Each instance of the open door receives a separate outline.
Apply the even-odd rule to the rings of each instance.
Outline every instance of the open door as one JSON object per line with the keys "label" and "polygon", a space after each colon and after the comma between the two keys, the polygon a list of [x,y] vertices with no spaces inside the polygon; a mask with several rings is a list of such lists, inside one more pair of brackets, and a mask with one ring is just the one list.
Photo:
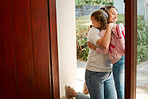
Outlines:
{"label": "open door", "polygon": [[0,86],[0,98],[3,99],[59,99],[59,92],[58,63],[57,54],[56,29],[56,25],[55,4],[55,0],[6,0],[4,1],[0,1],[0,13],[1,11],[0,19],[0,81],[1,79]]}

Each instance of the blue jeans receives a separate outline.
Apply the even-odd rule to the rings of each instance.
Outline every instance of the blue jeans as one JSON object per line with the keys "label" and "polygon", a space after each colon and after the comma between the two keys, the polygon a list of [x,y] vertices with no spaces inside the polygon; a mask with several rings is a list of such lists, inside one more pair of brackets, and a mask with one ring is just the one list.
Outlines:
{"label": "blue jeans", "polygon": [[115,89],[114,80],[111,72],[96,72],[90,71],[86,69],[85,76],[86,83],[88,90],[90,94],[91,99],[117,99],[116,91]]}
{"label": "blue jeans", "polygon": [[118,61],[114,64],[113,65],[113,69],[112,67],[114,80],[115,81],[115,85],[117,93],[117,95],[118,99],[124,99],[124,89],[125,75],[124,77],[125,73],[125,57],[123,54],[122,56],[119,61]]}
{"label": "blue jeans", "polygon": [[76,95],[76,99],[90,99],[90,96],[86,95],[82,93],[78,92]]}

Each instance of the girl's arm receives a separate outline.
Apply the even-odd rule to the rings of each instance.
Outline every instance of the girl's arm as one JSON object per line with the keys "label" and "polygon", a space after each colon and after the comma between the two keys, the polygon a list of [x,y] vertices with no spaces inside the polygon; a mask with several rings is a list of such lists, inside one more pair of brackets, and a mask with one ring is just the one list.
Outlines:
{"label": "girl's arm", "polygon": [[96,42],[97,46],[99,46],[101,48],[107,49],[109,46],[111,39],[111,31],[114,26],[116,26],[116,24],[115,23],[111,23],[109,24],[108,24],[104,37],[96,41],[98,42]]}

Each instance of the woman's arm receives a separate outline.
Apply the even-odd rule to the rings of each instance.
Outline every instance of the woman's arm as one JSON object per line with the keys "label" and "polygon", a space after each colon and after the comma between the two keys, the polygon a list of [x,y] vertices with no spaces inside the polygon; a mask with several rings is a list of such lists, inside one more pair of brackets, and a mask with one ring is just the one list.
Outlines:
{"label": "woman's arm", "polygon": [[91,42],[87,42],[87,46],[91,49],[95,50],[97,53],[104,54],[108,54],[109,50],[109,47],[108,49],[104,49],[97,47],[94,46]]}
{"label": "woman's arm", "polygon": [[96,48],[92,43],[88,41],[87,44],[87,46],[91,49],[96,50]]}
{"label": "woman's arm", "polygon": [[114,26],[116,26],[116,24],[115,23],[111,23],[109,24],[108,24],[104,37],[96,41],[98,42],[96,42],[97,46],[99,46],[101,48],[107,49],[109,46],[111,39],[111,31]]}

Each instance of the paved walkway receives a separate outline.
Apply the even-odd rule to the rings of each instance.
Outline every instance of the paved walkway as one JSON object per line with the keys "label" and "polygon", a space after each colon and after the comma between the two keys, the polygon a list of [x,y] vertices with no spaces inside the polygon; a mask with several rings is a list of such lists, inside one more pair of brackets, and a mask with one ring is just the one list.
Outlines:
{"label": "paved walkway", "polygon": [[143,86],[147,88],[148,90],[148,61],[147,61],[143,63],[139,65],[138,64],[137,73],[137,86],[139,87]]}
{"label": "paved walkway", "polygon": [[148,61],[147,61],[143,63],[142,62],[139,66],[138,64],[137,73],[137,99],[148,99]]}
{"label": "paved walkway", "polygon": [[[147,61],[143,63],[139,65],[138,64],[137,73],[137,94],[136,99],[148,99],[148,61]],[[83,86],[85,75],[86,62],[79,60],[77,60],[77,78],[76,87],[76,91],[82,92],[81,91],[83,90]]]}

